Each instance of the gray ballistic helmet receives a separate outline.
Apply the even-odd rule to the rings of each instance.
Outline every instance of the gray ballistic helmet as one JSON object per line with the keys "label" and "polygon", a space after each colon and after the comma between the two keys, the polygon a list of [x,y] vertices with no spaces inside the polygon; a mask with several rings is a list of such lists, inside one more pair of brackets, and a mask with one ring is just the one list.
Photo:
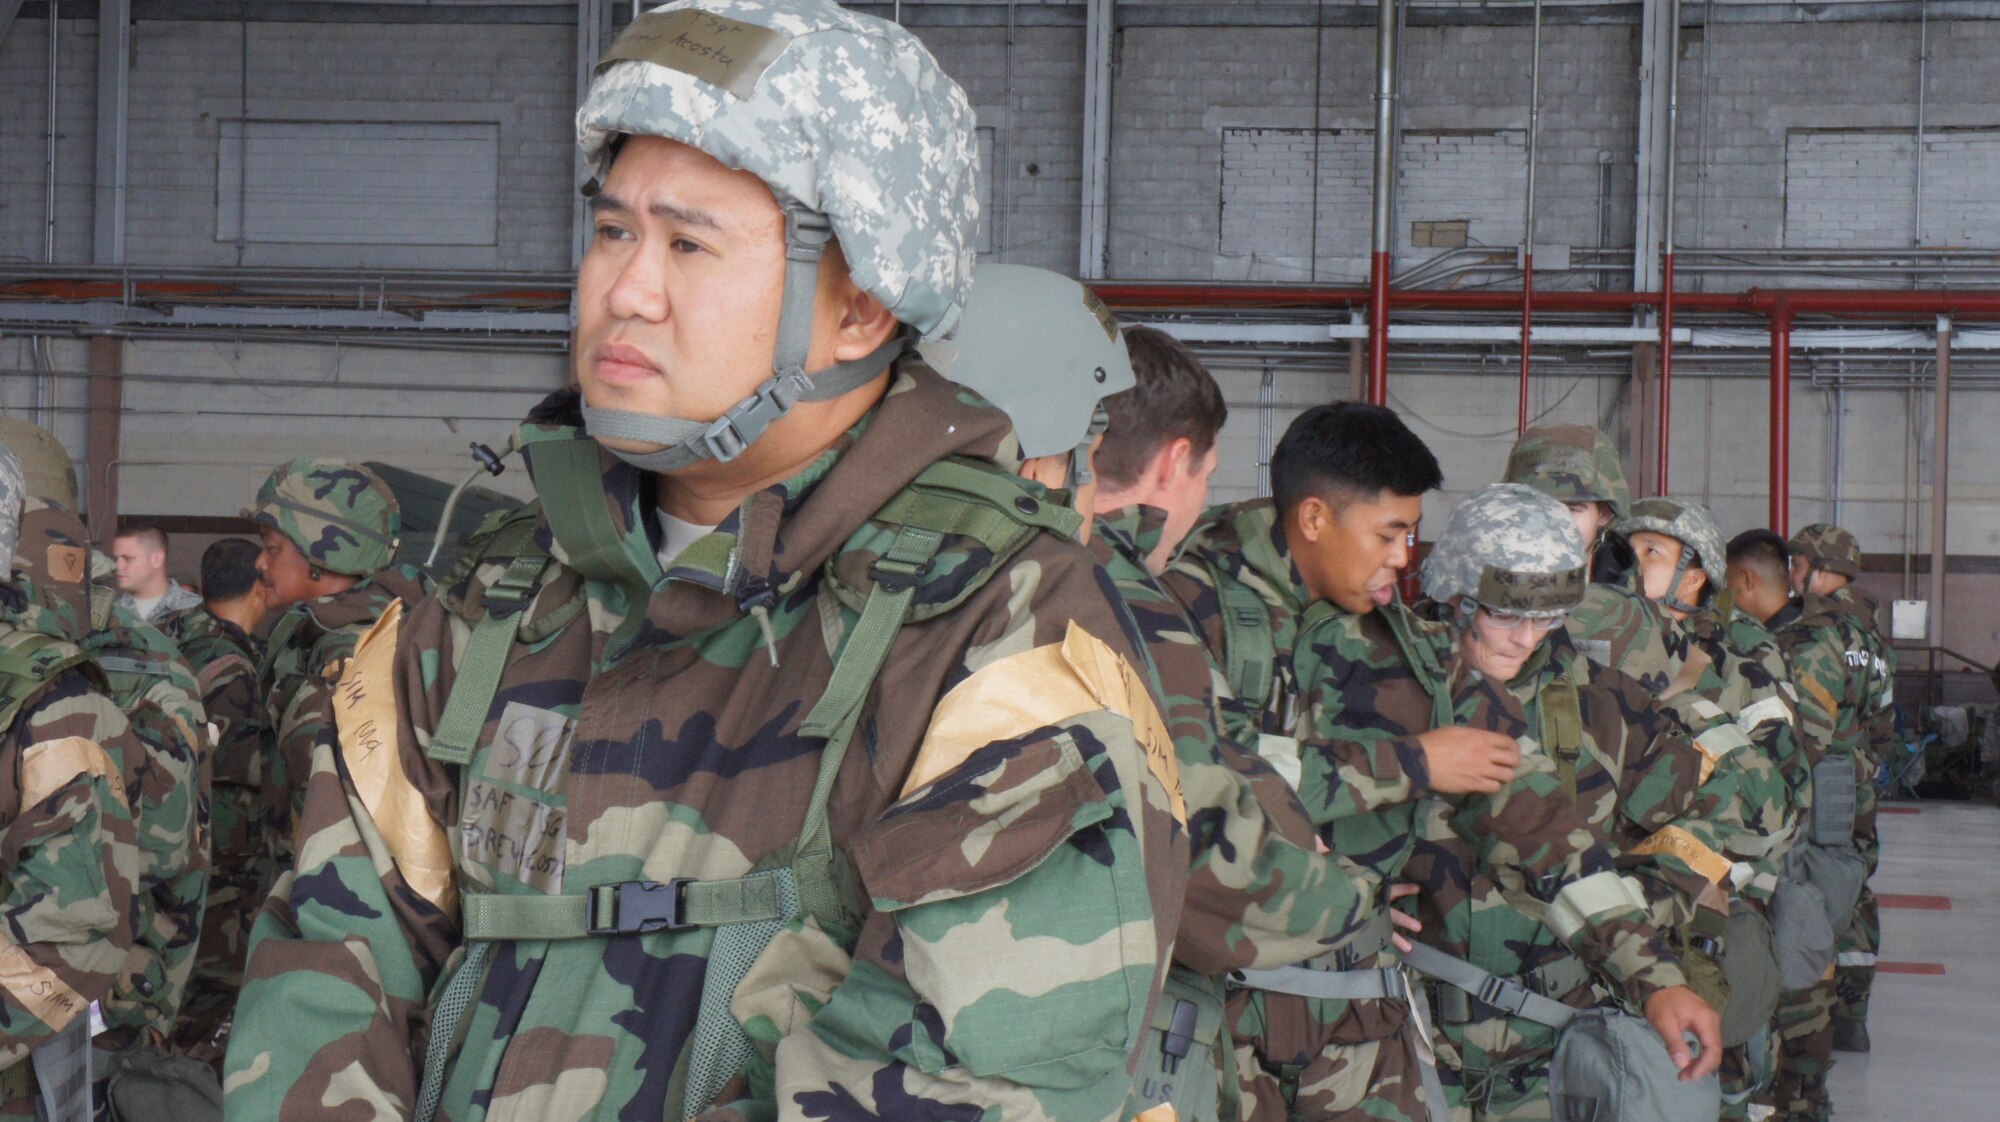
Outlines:
{"label": "gray ballistic helmet", "polygon": [[1504,482],[1482,488],[1456,507],[1422,566],[1424,593],[1442,605],[1462,596],[1461,618],[1469,618],[1472,603],[1497,611],[1547,618],[1575,609],[1586,592],[1587,560],[1575,523],[1564,504],[1529,486]]}
{"label": "gray ballistic helmet", "polygon": [[583,407],[590,433],[663,446],[653,453],[617,454],[646,471],[670,471],[704,459],[732,460],[798,402],[834,399],[877,378],[907,345],[899,336],[868,356],[806,373],[818,266],[826,245],[836,237],[853,281],[924,338],[944,338],[958,322],[969,285],[978,217],[976,125],[968,100],[921,43],[900,26],[819,0],[685,0],[640,14],[604,55],[577,118],[579,147],[592,176],[583,191],[593,195],[612,164],[619,138],[641,134],[676,140],[763,180],[784,210],[787,262],[771,379],[712,423]]}
{"label": "gray ballistic helmet", "polygon": [[1137,384],[1126,345],[1115,320],[1094,293],[1077,281],[1044,269],[991,263],[977,267],[965,316],[951,340],[919,345],[919,352],[941,375],[978,393],[1011,417],[1024,458],[1072,452],[1071,486],[1088,484],[1090,441],[1109,424],[1103,400]]}
{"label": "gray ballistic helmet", "polygon": [[11,417],[0,417],[0,443],[15,454],[20,463],[27,495],[57,504],[73,512],[78,508],[78,479],[74,461],[55,435],[47,429],[22,419]]}
{"label": "gray ballistic helmet", "polygon": [[26,496],[26,484],[21,461],[11,450],[0,444],[0,581],[4,581],[11,568],[17,546]]}
{"label": "gray ballistic helmet", "polygon": [[1668,608],[1689,612],[1698,611],[1698,606],[1681,602],[1677,594],[1683,574],[1697,562],[1706,576],[1705,598],[1726,587],[1726,552],[1719,527],[1711,513],[1699,504],[1685,503],[1663,497],[1642,499],[1632,505],[1632,514],[1615,526],[1618,532],[1629,537],[1633,531],[1651,531],[1676,539],[1684,547],[1669,584],[1667,594],[1658,601]]}

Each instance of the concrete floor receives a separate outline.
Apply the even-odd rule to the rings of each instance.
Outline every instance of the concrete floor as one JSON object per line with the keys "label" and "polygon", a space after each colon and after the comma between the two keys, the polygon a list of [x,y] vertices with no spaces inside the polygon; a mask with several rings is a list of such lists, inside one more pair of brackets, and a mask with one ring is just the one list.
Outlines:
{"label": "concrete floor", "polygon": [[1883,805],[1918,811],[1882,815],[1883,862],[1872,883],[1877,893],[1946,897],[1949,909],[1884,906],[1882,962],[1926,970],[1942,965],[1943,975],[1879,971],[1869,1021],[1873,1050],[1868,1056],[1837,1055],[1830,1082],[1837,1120],[1846,1122],[2000,1122],[2000,808],[1973,804],[1917,802]]}

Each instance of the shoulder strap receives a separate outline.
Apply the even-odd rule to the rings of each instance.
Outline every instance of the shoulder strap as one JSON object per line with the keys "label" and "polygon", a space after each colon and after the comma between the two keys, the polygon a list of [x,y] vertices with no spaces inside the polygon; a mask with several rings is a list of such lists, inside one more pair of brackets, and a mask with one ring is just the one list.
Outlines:
{"label": "shoulder strap", "polygon": [[1422,634],[1419,621],[1408,609],[1397,602],[1379,607],[1377,612],[1396,640],[1406,665],[1418,676],[1432,702],[1432,723],[1434,728],[1445,728],[1456,724],[1456,715],[1449,687],[1447,672],[1430,640]]}
{"label": "shoulder strap", "polygon": [[587,577],[639,590],[650,590],[664,575],[645,535],[621,533],[613,523],[604,495],[598,442],[585,436],[531,441],[524,450],[531,462],[544,513],[570,567]]}
{"label": "shoulder strap", "polygon": [[1261,714],[1270,702],[1277,651],[1268,606],[1255,591],[1226,574],[1210,558],[1202,557],[1201,561],[1217,591],[1224,636],[1224,671],[1232,692],[1250,714]]}
{"label": "shoulder strap", "polygon": [[0,727],[10,727],[21,710],[38,695],[63,671],[89,664],[93,661],[88,653],[75,644],[63,639],[34,632],[14,631],[0,638]]}
{"label": "shoulder strap", "polygon": [[1542,687],[1539,696],[1540,733],[1544,748],[1552,755],[1571,801],[1575,800],[1577,788],[1577,772],[1584,741],[1578,684],[1575,680],[1578,663],[1573,663],[1553,681]]}

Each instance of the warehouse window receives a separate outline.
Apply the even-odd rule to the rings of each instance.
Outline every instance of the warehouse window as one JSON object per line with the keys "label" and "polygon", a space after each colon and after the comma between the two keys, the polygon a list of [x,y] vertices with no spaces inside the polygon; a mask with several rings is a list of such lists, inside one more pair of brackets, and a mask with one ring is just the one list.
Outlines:
{"label": "warehouse window", "polygon": [[[1321,129],[1317,143],[1310,129],[1225,128],[1222,137],[1221,229],[1215,273],[1224,278],[1294,280],[1315,276],[1324,281],[1363,279],[1367,274],[1372,212],[1373,130]],[[1454,244],[1514,247],[1520,241],[1525,168],[1524,134],[1519,130],[1404,132],[1398,166],[1399,255],[1413,263]],[[1315,148],[1318,161],[1317,206],[1313,200]]]}
{"label": "warehouse window", "polygon": [[217,177],[216,240],[225,242],[372,245],[493,246],[497,242],[499,125],[478,123],[254,120],[222,122]]}
{"label": "warehouse window", "polygon": [[[1916,160],[1914,136],[1907,130],[1793,129],[1787,133],[1784,244],[1788,247],[1899,247],[1909,245],[1915,235]],[[1939,129],[1924,136],[1923,243],[1932,246],[1990,245],[2000,240],[2000,216],[1990,204],[1991,185],[2000,178],[2000,128]]]}

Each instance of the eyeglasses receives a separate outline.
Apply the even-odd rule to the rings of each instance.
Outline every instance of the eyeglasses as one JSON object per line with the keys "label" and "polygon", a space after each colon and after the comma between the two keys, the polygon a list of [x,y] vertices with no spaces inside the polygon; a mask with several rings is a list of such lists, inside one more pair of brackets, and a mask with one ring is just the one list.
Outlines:
{"label": "eyeglasses", "polygon": [[1516,633],[1525,628],[1532,629],[1537,635],[1545,635],[1566,625],[1568,612],[1529,615],[1517,612],[1495,610],[1481,605],[1480,610],[1486,617],[1493,628],[1505,632]]}

